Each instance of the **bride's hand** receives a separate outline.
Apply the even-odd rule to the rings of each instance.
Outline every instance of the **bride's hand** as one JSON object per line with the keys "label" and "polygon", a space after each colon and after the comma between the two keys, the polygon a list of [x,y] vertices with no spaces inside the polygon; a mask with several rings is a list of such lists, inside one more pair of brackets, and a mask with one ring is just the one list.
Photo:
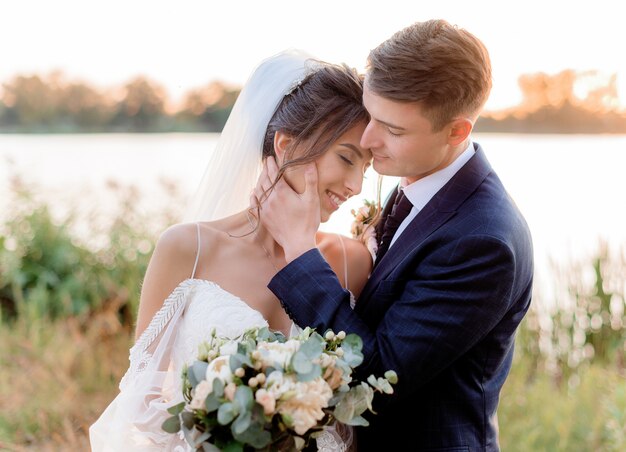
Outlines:
{"label": "bride's hand", "polygon": [[317,169],[314,163],[307,164],[304,172],[305,188],[303,193],[297,193],[282,177],[276,184],[273,189],[269,190],[278,174],[278,166],[272,157],[266,159],[262,173],[253,193],[253,205],[261,205],[260,221],[284,250],[286,262],[290,262],[311,249],[315,248],[315,235],[320,225],[320,201],[318,192]]}

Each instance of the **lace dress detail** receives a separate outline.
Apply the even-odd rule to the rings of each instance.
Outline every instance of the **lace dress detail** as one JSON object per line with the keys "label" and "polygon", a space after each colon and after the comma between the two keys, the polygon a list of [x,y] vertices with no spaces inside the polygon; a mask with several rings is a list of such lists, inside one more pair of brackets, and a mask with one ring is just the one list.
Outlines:
{"label": "lace dress detail", "polygon": [[183,400],[181,384],[181,373],[184,365],[195,361],[200,342],[209,339],[213,329],[221,336],[235,338],[249,328],[268,326],[260,313],[235,296],[211,281],[190,278],[180,283],[169,296],[130,351],[130,366],[120,384],[120,392],[90,429],[90,439],[93,452],[136,451],[190,451],[189,447],[182,436],[171,435],[161,429],[162,422],[168,417],[167,408]]}
{"label": "lace dress detail", "polygon": [[189,279],[179,284],[165,301],[162,307],[155,315],[148,326],[134,345],[130,349],[129,354],[130,366],[120,383],[120,389],[124,386],[129,378],[145,370],[152,356],[149,349],[156,339],[173,316],[185,302],[185,296],[188,289],[193,280]]}

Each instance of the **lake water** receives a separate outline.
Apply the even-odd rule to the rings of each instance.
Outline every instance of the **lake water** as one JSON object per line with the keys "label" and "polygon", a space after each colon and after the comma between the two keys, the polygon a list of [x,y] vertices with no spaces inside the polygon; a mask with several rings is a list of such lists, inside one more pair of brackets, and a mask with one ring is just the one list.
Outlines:
{"label": "lake water", "polygon": [[[473,139],[482,145],[489,160],[528,221],[534,241],[538,283],[543,284],[550,279],[549,260],[562,261],[583,260],[597,249],[599,239],[606,240],[615,250],[626,244],[626,221],[624,172],[626,168],[626,136],[606,135],[549,135],[477,134]],[[142,192],[141,203],[155,207],[164,202],[158,180],[163,179],[176,183],[185,199],[192,195],[201,178],[210,153],[218,138],[218,134],[103,134],[99,135],[0,135],[0,208],[3,216],[11,214],[4,208],[10,175],[17,173],[28,183],[37,185],[37,191],[59,211],[75,205],[93,209],[95,205],[105,209],[111,201],[107,195],[107,180],[136,185]],[[375,199],[376,173],[369,171],[362,193],[345,204],[322,229],[348,234],[351,220],[350,209],[361,205],[363,198]],[[383,193],[387,193],[396,183],[395,178],[384,178]]]}

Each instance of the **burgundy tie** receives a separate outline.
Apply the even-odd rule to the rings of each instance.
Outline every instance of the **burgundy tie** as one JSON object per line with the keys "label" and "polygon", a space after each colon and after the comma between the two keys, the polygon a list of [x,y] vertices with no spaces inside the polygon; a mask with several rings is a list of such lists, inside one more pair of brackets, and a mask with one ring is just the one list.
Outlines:
{"label": "burgundy tie", "polygon": [[400,190],[395,199],[391,212],[385,221],[383,228],[383,232],[376,256],[376,265],[380,262],[382,258],[387,251],[394,235],[400,225],[409,213],[413,206],[404,193],[404,191]]}

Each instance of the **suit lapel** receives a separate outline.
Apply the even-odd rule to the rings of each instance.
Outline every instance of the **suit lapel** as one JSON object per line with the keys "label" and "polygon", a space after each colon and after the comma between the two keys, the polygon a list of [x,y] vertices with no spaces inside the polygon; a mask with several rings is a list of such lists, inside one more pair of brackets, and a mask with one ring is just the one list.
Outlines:
{"label": "suit lapel", "polygon": [[357,311],[362,312],[370,300],[371,296],[381,281],[387,277],[405,258],[413,253],[426,238],[454,216],[460,205],[469,198],[492,170],[480,146],[474,142],[475,154],[425,206],[396,240],[396,241],[380,262],[376,265],[356,304]]}

